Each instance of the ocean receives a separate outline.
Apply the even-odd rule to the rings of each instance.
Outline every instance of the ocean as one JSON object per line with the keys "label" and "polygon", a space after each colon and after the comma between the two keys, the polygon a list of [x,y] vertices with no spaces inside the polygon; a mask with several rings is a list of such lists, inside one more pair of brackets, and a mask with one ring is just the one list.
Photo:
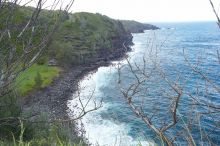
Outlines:
{"label": "ocean", "polygon": [[[186,145],[186,135],[190,133],[197,145],[210,145],[213,143],[220,146],[220,116],[219,112],[211,112],[215,110],[197,104],[207,103],[220,107],[220,93],[217,91],[220,86],[220,65],[217,51],[220,50],[220,29],[215,22],[196,22],[188,23],[162,23],[154,24],[162,29],[136,34],[133,34],[133,38],[134,46],[132,46],[132,51],[128,53],[128,59],[133,68],[141,78],[145,79],[141,74],[139,68],[146,71],[149,76],[139,88],[139,92],[134,95],[133,102],[148,116],[152,118],[152,122],[158,127],[171,121],[170,110],[172,106],[172,100],[176,95],[165,79],[174,85],[180,87],[183,93],[181,97],[178,109],[178,124],[165,133],[174,136],[180,135],[176,140],[175,145]],[[135,146],[141,144],[142,146],[155,144],[162,145],[161,140],[147,126],[144,122],[133,113],[122,94],[121,91],[127,89],[132,84],[137,83],[137,78],[133,75],[128,63],[125,59],[120,61],[114,61],[111,66],[105,67],[100,67],[96,72],[92,72],[81,80],[79,84],[79,92],[73,95],[73,99],[68,102],[69,111],[69,116],[72,117],[80,113],[80,109],[81,103],[86,106],[86,111],[91,109],[102,101],[102,107],[95,111],[89,113],[81,119],[83,127],[79,122],[79,126],[85,130],[85,135],[93,145],[108,146]],[[200,70],[209,79],[205,79],[200,75]],[[121,87],[119,84],[119,72],[118,68],[120,68],[120,72]],[[199,73],[194,71],[193,68],[199,69]],[[79,107],[77,111],[75,107]],[[81,102],[78,99],[80,96]]]}

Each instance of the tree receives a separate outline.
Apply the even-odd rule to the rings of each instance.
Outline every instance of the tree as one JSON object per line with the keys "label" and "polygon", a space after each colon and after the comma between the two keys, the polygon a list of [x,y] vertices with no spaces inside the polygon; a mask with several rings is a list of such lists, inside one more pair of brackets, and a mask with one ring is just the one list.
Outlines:
{"label": "tree", "polygon": [[[15,0],[0,0],[0,113],[1,111],[0,118],[0,133],[1,138],[8,138],[12,136],[11,133],[18,137],[19,131],[20,122],[26,122],[28,119],[28,117],[24,118],[21,114],[21,108],[22,108],[18,102],[16,93],[14,90],[17,85],[15,81],[19,74],[23,72],[34,64],[49,44],[55,31],[56,31],[62,21],[63,12],[68,12],[71,7],[73,3],[73,0],[70,0],[65,8],[61,7],[61,1],[49,1],[51,2],[50,6],[45,7],[46,1],[42,0],[35,1],[33,0],[28,1],[22,0],[21,1]],[[50,15],[51,21],[53,23],[43,23],[43,15]],[[37,82],[39,87],[42,81],[38,77]],[[55,14],[48,13],[53,10],[57,10]],[[32,5],[34,7],[28,7],[28,5]]]}
{"label": "tree", "polygon": [[[17,138],[21,131],[20,127],[21,123],[33,124],[33,123],[49,125],[53,123],[66,123],[66,125],[82,118],[87,113],[98,109],[101,105],[95,105],[93,109],[86,109],[87,105],[82,103],[80,97],[78,97],[80,104],[79,106],[80,110],[79,114],[72,119],[33,119],[37,115],[21,115],[22,106],[18,102],[16,93],[14,90],[20,83],[15,82],[20,73],[25,71],[35,63],[37,62],[39,57],[48,49],[48,46],[53,39],[54,34],[64,20],[69,19],[69,10],[73,4],[74,0],[65,1],[66,6],[59,0],[50,1],[42,0],[35,1],[33,0],[28,1],[24,0],[19,1],[15,0],[7,1],[9,0],[0,0],[0,112],[1,110],[0,119],[1,138],[3,136],[12,138],[10,133],[18,133]],[[39,72],[35,78],[36,86],[40,88],[43,81]],[[30,126],[25,128],[30,130]],[[90,97],[87,103],[91,101]],[[31,136],[31,132],[27,135]],[[9,129],[16,129],[14,131]]]}
{"label": "tree", "polygon": [[[182,55],[185,65],[194,77],[198,78],[202,81],[193,87],[195,92],[193,94],[187,87],[187,83],[191,79],[181,75],[181,71],[174,66],[170,67],[169,70],[174,74],[171,79],[166,69],[161,65],[157,47],[151,47],[156,45],[152,43],[146,56],[144,56],[141,64],[137,64],[135,61],[131,61],[129,57],[126,59],[128,65],[118,67],[118,73],[119,77],[118,81],[123,98],[125,99],[130,108],[138,118],[142,120],[146,125],[149,128],[156,134],[159,140],[166,145],[172,146],[173,145],[179,145],[180,140],[184,145],[217,145],[211,138],[212,134],[220,130],[219,125],[220,106],[217,102],[212,102],[212,96],[214,93],[216,97],[220,98],[220,87],[216,80],[220,77],[219,74],[214,79],[209,76],[212,72],[219,72],[219,70],[212,70],[208,67],[204,67],[203,62],[208,61],[199,58],[196,62],[192,62],[188,56],[187,52],[183,50]],[[133,82],[128,85],[123,79],[123,75],[120,71],[126,68],[132,73]],[[213,128],[208,132],[202,123],[205,118],[210,119],[209,126]],[[219,16],[211,0],[210,3],[216,16],[218,25],[220,24]],[[217,60],[220,64],[219,52],[218,49],[212,59]],[[151,100],[157,100],[156,104],[151,105]],[[151,87],[153,83],[158,84],[154,89]],[[161,103],[167,108],[160,108]],[[152,112],[146,111],[150,107]],[[187,108],[188,112],[183,111]],[[202,54],[205,56],[208,54]],[[159,86],[160,83],[163,86]],[[145,97],[142,97],[144,93]],[[185,103],[183,103],[185,99]]]}
{"label": "tree", "polygon": [[[42,13],[44,12],[43,7],[46,1],[38,0],[36,6],[23,9],[27,4],[33,3],[32,0],[27,2],[14,0],[10,1],[6,0],[0,0],[0,13],[1,17],[0,21],[1,25],[0,30],[1,30],[0,41],[0,56],[1,54],[0,63],[1,61],[0,68],[0,98],[10,92],[13,88],[12,83],[20,73],[24,71],[32,65],[33,65],[48,45],[51,40],[54,33],[59,25],[60,21],[62,17],[62,11],[66,11],[68,11],[74,2],[71,0],[67,6],[62,10],[61,7],[56,15],[52,15],[53,23],[52,25],[46,24],[41,25],[40,18]],[[53,1],[55,2],[47,9],[51,10],[56,9],[59,1]]]}

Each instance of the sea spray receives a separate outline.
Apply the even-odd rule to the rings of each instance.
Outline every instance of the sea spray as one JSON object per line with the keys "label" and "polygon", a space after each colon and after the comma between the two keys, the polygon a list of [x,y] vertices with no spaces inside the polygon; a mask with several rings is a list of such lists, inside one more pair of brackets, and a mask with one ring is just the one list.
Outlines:
{"label": "sea spray", "polygon": [[[120,123],[113,119],[115,118],[109,119],[104,119],[101,114],[107,111],[107,110],[116,106],[109,103],[102,102],[103,106],[99,109],[95,111],[88,114],[82,118],[83,127],[86,132],[85,136],[89,141],[93,145],[99,144],[100,145],[110,146],[115,145],[115,146],[136,145],[140,143],[146,145],[150,143],[146,141],[141,141],[133,139],[129,134],[130,128],[126,123]],[[81,105],[79,101],[79,95],[81,101],[84,105],[87,104],[89,97],[93,96],[91,100],[86,107],[86,110],[90,110],[94,108],[94,99],[98,105],[101,101],[103,96],[106,96],[100,90],[101,87],[108,85],[108,81],[111,80],[111,75],[117,72],[117,67],[125,63],[126,62],[113,62],[113,65],[108,67],[100,67],[97,72],[88,75],[81,80],[79,84],[79,91],[73,95],[73,99],[68,102],[68,106],[70,109],[69,115],[73,118],[77,116],[81,111],[81,109],[76,107]],[[81,129],[82,127],[79,123],[78,128]]]}

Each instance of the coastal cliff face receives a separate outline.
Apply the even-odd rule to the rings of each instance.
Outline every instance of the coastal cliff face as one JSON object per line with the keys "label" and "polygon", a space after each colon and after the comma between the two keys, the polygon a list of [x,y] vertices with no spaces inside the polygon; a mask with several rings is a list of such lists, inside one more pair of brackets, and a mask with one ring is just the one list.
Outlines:
{"label": "coastal cliff face", "polygon": [[132,34],[126,31],[121,21],[115,20],[103,15],[99,14],[95,14],[82,12],[82,13],[69,14],[69,17],[63,22],[61,26],[56,33],[55,38],[49,47],[48,54],[51,57],[55,57],[58,61],[60,65],[65,66],[73,66],[96,62],[99,61],[106,61],[123,56],[126,51],[125,45],[128,49],[132,42]]}

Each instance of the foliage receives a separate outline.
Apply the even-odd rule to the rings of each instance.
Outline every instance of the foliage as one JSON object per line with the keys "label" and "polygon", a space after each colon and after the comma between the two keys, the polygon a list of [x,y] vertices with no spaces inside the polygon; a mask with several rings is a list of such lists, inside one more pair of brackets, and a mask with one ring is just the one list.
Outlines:
{"label": "foliage", "polygon": [[[43,135],[36,137],[30,140],[25,139],[25,134],[27,134],[26,129],[26,127],[22,121],[20,121],[20,126],[18,138],[15,137],[13,132],[12,134],[11,132],[11,140],[1,140],[0,138],[0,146],[49,146],[53,145],[66,146],[85,146],[85,143],[80,140],[73,143],[66,138],[69,136],[65,135],[68,133],[62,133],[58,130],[61,130],[65,128],[60,125],[62,124],[53,124],[50,126],[44,127],[39,134],[43,134]],[[42,131],[46,131],[47,130],[45,137]],[[40,123],[36,124],[39,125],[39,124]],[[40,126],[36,127],[39,128],[39,127]],[[30,130],[28,133],[29,134]]]}
{"label": "foliage", "polygon": [[70,137],[70,131],[73,127],[69,124],[68,123],[54,122],[48,122],[49,120],[46,114],[42,114],[38,119],[37,117],[37,121],[33,120],[33,122],[30,117],[34,116],[32,115],[22,115],[21,113],[21,109],[20,104],[16,98],[17,97],[13,91],[14,94],[10,93],[12,94],[5,96],[5,98],[1,100],[0,117],[0,146],[12,146],[10,145],[17,146],[48,146],[52,145],[69,146],[84,146],[85,144],[83,139],[79,137],[76,136],[74,139],[74,143],[71,141],[72,137]]}
{"label": "foliage", "polygon": [[20,124],[16,122],[15,122],[12,124],[8,123],[8,121],[6,120],[2,120],[8,117],[16,117],[20,115],[21,110],[17,103],[17,99],[15,97],[14,92],[12,93],[7,95],[1,98],[0,109],[0,117],[2,121],[1,120],[0,129],[0,137],[3,138],[7,138],[11,137],[11,133],[14,133],[16,136],[19,132],[19,131],[16,127]]}

